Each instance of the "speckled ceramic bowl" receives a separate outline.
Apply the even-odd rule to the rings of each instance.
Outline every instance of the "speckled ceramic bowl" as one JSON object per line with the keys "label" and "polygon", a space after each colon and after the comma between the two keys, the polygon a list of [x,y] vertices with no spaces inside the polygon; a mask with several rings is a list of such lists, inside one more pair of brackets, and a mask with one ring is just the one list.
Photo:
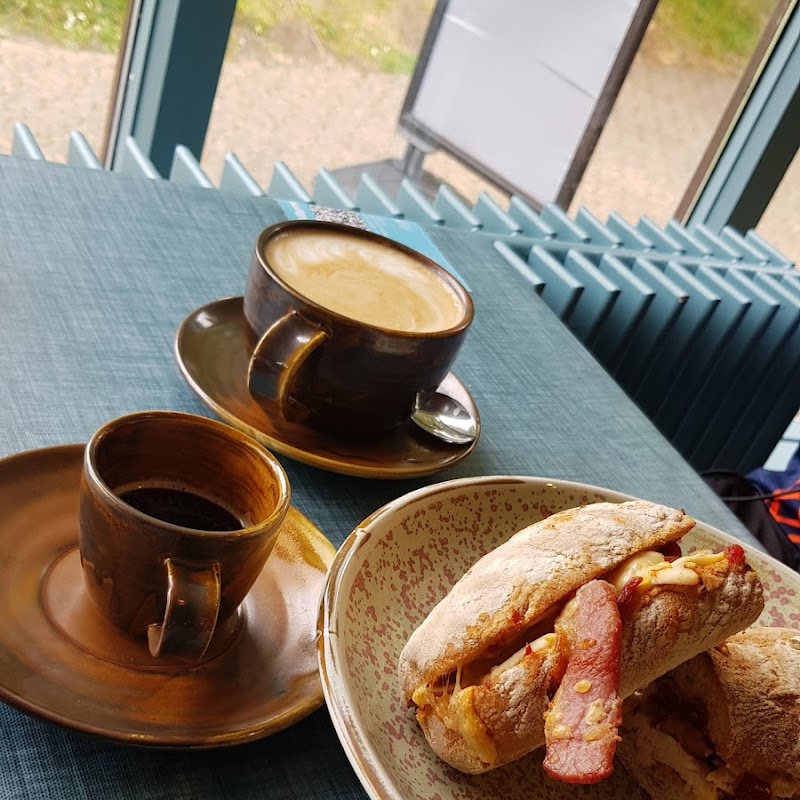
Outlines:
{"label": "speckled ceramic bowl", "polygon": [[[329,572],[320,615],[318,649],[324,692],[337,732],[355,770],[370,796],[384,800],[517,800],[541,800],[545,798],[641,798],[645,796],[618,765],[612,778],[601,784],[585,787],[560,784],[546,777],[541,768],[542,750],[517,762],[479,776],[464,775],[440,761],[430,749],[400,693],[396,671],[397,658],[409,635],[470,565],[521,528],[561,509],[604,500],[621,501],[633,498],[592,486],[524,477],[480,477],[440,483],[400,497],[374,513],[353,532],[340,549]],[[769,557],[748,550],[748,559],[758,572],[766,589],[767,604],[759,624],[800,627],[800,576]],[[690,546],[720,548],[736,540],[700,523],[684,542]]]}

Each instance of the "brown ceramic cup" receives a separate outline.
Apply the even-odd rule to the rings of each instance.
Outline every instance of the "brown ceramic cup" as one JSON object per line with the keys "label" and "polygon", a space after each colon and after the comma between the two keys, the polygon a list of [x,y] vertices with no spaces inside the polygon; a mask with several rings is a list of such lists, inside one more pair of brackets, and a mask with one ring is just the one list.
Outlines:
{"label": "brown ceramic cup", "polygon": [[155,411],[126,415],[103,425],[91,438],[85,452],[80,491],[80,552],[86,590],[103,615],[124,633],[141,640],[158,659],[199,662],[213,640],[217,642],[234,631],[237,610],[266,563],[290,504],[290,489],[286,475],[277,460],[253,439],[217,421],[177,412]]}
{"label": "brown ceramic cup", "polygon": [[436,388],[448,373],[462,345],[475,313],[470,295],[452,275],[430,259],[385,237],[350,226],[327,222],[299,220],[272,225],[260,234],[252,257],[244,299],[244,314],[253,347],[248,376],[249,392],[264,409],[289,420],[334,433],[376,432],[389,430],[409,418],[418,392]]}

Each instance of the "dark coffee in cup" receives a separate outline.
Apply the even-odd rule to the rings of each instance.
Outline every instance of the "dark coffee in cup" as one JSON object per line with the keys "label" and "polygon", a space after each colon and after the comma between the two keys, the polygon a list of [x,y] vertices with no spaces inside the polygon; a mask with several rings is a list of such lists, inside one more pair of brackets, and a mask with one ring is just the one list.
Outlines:
{"label": "dark coffee in cup", "polygon": [[248,526],[221,505],[207,498],[190,491],[166,486],[143,486],[117,493],[121,500],[150,517],[175,525],[196,530],[207,531],[228,532],[242,529]]}

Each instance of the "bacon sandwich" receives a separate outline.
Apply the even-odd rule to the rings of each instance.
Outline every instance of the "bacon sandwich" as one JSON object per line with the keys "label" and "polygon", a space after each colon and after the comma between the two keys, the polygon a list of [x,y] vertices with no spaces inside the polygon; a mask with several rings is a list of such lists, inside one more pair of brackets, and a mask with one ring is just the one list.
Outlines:
{"label": "bacon sandwich", "polygon": [[800,631],[783,628],[753,628],[737,634],[721,644],[683,664],[624,701],[622,739],[617,752],[626,769],[655,800],[771,800],[775,798],[800,798]]}
{"label": "bacon sandwich", "polygon": [[401,688],[433,750],[448,764],[466,773],[481,773],[513,761],[546,744],[545,768],[552,777],[574,783],[594,783],[611,774],[623,698],[752,623],[763,608],[762,589],[755,572],[746,564],[743,548],[733,545],[718,553],[696,552],[683,555],[677,543],[696,523],[682,511],[643,501],[620,503],[598,503],[559,512],[519,532],[474,564],[412,634],[401,654],[398,667]]}

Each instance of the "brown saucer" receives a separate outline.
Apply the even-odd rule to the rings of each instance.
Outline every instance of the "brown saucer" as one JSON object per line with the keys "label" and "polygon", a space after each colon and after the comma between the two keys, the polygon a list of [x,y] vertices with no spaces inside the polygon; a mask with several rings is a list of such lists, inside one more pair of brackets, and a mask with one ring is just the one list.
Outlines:
{"label": "brown saucer", "polygon": [[26,452],[0,461],[0,680],[0,698],[26,712],[77,730],[136,745],[181,748],[207,748],[243,743],[278,732],[306,716],[323,703],[315,649],[317,611],[320,593],[336,549],[308,519],[292,507],[273,553],[243,605],[236,635],[201,664],[189,669],[175,665],[156,671],[150,656],[94,612],[84,592],[77,548],[79,483],[84,445],[70,445]]}
{"label": "brown saucer", "polygon": [[246,332],[241,297],[231,297],[213,302],[194,311],[183,321],[176,335],[175,352],[180,370],[192,389],[224,421],[247,433],[270,449],[301,462],[333,472],[371,478],[398,479],[430,475],[452,466],[470,454],[476,445],[480,432],[480,417],[476,406],[466,387],[450,372],[437,390],[461,402],[477,420],[478,436],[467,445],[447,444],[424,432],[409,420],[388,434],[357,440],[337,438],[268,413],[252,399],[245,380],[252,351]]}

